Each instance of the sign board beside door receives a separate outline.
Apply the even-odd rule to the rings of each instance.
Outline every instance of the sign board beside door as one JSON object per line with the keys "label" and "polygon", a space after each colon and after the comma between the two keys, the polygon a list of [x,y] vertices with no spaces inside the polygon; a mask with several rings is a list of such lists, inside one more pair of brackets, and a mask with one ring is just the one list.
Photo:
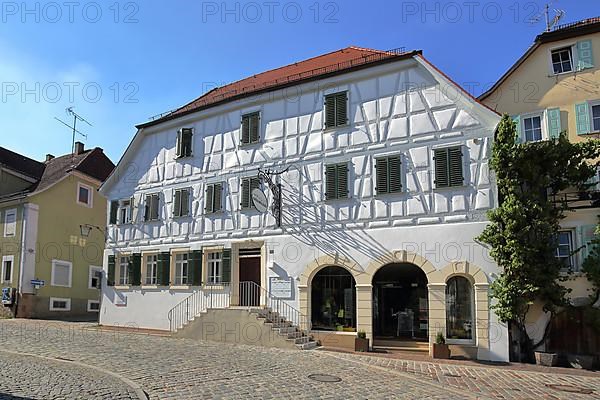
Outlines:
{"label": "sign board beside door", "polygon": [[281,299],[292,299],[293,278],[288,278],[270,277],[270,292],[273,297]]}

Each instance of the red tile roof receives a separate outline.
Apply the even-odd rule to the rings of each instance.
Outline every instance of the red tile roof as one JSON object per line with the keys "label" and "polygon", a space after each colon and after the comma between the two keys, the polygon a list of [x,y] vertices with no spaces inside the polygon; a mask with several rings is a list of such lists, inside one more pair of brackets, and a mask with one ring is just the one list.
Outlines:
{"label": "red tile roof", "polygon": [[230,84],[212,90],[184,106],[169,113],[162,115],[156,119],[137,127],[149,126],[227,101],[251,95],[267,90],[272,90],[292,84],[297,84],[303,81],[322,77],[374,63],[395,59],[409,58],[421,52],[415,51],[407,52],[403,49],[398,49],[386,51],[351,46],[346,48],[318,56],[254,75]]}

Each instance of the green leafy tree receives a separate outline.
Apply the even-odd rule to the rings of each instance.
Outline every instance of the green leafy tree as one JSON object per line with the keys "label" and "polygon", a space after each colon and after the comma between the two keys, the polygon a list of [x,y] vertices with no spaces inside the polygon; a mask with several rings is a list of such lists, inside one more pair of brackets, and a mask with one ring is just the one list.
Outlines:
{"label": "green leafy tree", "polygon": [[592,283],[593,291],[591,298],[591,305],[597,303],[600,298],[600,225],[598,225],[595,232],[595,236],[591,243],[591,248],[582,266],[582,271],[586,276],[588,280]]}
{"label": "green leafy tree", "polygon": [[496,176],[500,202],[498,207],[487,214],[490,222],[478,239],[492,247],[490,253],[499,266],[501,272],[491,286],[491,295],[497,302],[492,306],[501,321],[510,324],[518,330],[521,356],[522,361],[533,361],[534,351],[548,335],[549,322],[540,343],[532,343],[526,328],[526,317],[532,305],[540,301],[545,312],[549,312],[551,320],[561,307],[566,305],[568,290],[560,283],[566,279],[560,272],[565,266],[556,258],[557,236],[567,205],[552,201],[554,195],[573,187],[585,190],[587,181],[594,176],[595,170],[587,161],[598,157],[599,149],[597,140],[571,144],[564,134],[556,140],[519,144],[515,123],[506,114],[498,125],[490,165]]}

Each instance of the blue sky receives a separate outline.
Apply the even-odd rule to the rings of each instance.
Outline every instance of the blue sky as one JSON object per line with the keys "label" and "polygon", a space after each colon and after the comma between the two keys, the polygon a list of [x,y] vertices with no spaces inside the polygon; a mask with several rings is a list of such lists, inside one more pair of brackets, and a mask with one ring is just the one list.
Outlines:
{"label": "blue sky", "polygon": [[[46,153],[63,154],[71,150],[71,133],[53,117],[70,121],[64,110],[70,106],[94,124],[80,127],[89,136],[83,140],[87,147],[102,147],[116,163],[135,133],[134,125],[185,103],[211,88],[266,70],[351,45],[384,49],[401,47],[423,50],[426,57],[460,84],[471,87],[474,94],[479,96],[483,87],[493,82],[528,48],[536,35],[544,30],[544,23],[530,24],[529,19],[540,12],[546,1],[381,1],[336,0],[223,2],[219,1],[109,1],[103,2],[0,2],[0,145],[41,160]],[[552,8],[565,9],[567,22],[600,15],[599,0],[553,0]]]}

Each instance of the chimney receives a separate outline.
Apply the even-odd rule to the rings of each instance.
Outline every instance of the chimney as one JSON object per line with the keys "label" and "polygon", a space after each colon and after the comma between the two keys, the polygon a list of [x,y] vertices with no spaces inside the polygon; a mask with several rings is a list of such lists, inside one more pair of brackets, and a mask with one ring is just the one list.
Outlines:
{"label": "chimney", "polygon": [[84,146],[85,145],[81,142],[77,141],[76,143],[75,141],[75,149],[74,153],[75,155],[79,155],[83,153],[85,151]]}
{"label": "chimney", "polygon": [[51,154],[46,154],[45,162],[48,162],[55,158],[55,156]]}

